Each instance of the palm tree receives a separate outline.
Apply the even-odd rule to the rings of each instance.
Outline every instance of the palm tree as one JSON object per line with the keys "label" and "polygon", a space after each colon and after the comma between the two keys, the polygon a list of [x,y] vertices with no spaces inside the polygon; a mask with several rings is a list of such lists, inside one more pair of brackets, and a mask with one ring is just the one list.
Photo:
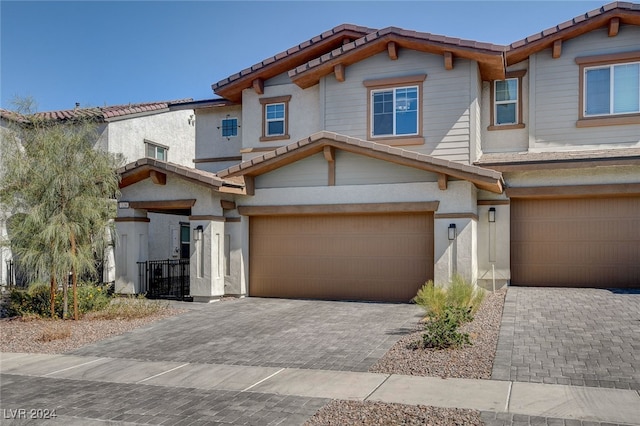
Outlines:
{"label": "palm tree", "polygon": [[48,277],[51,288],[51,315],[55,316],[55,296],[58,283],[65,283],[70,272],[72,276],[74,318],[78,320],[77,291],[77,275],[95,270],[94,254],[96,247],[102,243],[106,235],[105,229],[115,215],[115,199],[118,194],[119,179],[115,172],[118,165],[116,156],[93,148],[98,136],[96,124],[85,120],[61,122],[44,119],[37,115],[29,115],[28,123],[17,126],[11,134],[5,132],[2,137],[2,154],[0,170],[0,200],[5,210],[17,212],[11,223],[12,233],[11,248],[23,268],[30,271],[30,275],[35,278]]}

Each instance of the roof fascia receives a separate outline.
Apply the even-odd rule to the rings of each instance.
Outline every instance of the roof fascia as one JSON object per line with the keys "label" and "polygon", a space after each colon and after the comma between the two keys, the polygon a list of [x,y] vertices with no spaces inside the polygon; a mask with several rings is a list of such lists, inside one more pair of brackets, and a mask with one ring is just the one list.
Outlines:
{"label": "roof fascia", "polygon": [[640,8],[632,10],[617,7],[600,13],[600,9],[593,11],[570,20],[519,41],[512,43],[509,47],[506,53],[506,62],[508,66],[518,63],[526,59],[530,56],[543,50],[552,47],[554,42],[568,40],[579,36],[607,25],[612,18],[619,18],[621,24],[632,25],[640,25]]}
{"label": "roof fascia", "polygon": [[361,38],[366,32],[352,29],[343,29],[325,38],[317,37],[279,54],[254,65],[212,85],[212,89],[217,95],[234,102],[242,102],[242,90],[252,87],[252,82],[256,79],[266,80],[286,72],[293,68],[325,53],[337,47],[346,39]]}
{"label": "roof fascia", "polygon": [[[417,159],[417,154],[414,159],[410,157],[414,154],[406,155],[399,155],[405,150],[385,145],[372,143],[364,141],[363,145],[356,145],[324,137],[303,145],[299,142],[264,154],[261,160],[251,164],[234,166],[217,174],[223,177],[244,176],[257,176],[274,170],[315,154],[322,152],[325,146],[331,146],[338,149],[372,158],[422,170],[446,175],[455,178],[470,181],[480,188],[496,193],[502,193],[502,176],[494,171],[476,166],[471,166],[452,162],[432,157],[433,164]],[[493,176],[484,176],[476,173],[482,169]]]}
{"label": "roof fascia", "polygon": [[370,41],[365,37],[348,44],[298,67],[288,72],[293,82],[304,89],[317,84],[321,78],[332,73],[336,65],[348,66],[387,50],[387,44],[392,41],[399,47],[427,53],[443,55],[448,51],[456,57],[478,61],[482,79],[487,80],[504,79],[505,72],[504,59],[504,49],[490,50],[471,46],[474,42],[462,41],[458,44],[444,41],[447,37],[433,36],[434,40],[426,40],[399,34],[393,29],[385,34]]}

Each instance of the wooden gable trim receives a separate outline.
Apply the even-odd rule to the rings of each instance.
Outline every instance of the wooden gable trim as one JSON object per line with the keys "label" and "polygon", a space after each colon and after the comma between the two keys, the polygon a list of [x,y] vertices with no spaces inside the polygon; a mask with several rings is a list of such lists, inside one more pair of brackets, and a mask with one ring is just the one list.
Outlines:
{"label": "wooden gable trim", "polygon": [[113,220],[116,222],[138,222],[149,223],[150,219],[147,217],[117,217]]}
{"label": "wooden gable trim", "polygon": [[444,66],[445,70],[452,70],[454,66],[453,65],[453,56],[452,52],[446,51],[448,52],[444,52]]}
{"label": "wooden gable trim", "polygon": [[323,151],[324,157],[327,162],[328,166],[328,186],[335,186],[336,178],[336,171],[335,152],[335,148],[332,146],[326,145],[328,146],[324,146]]}
{"label": "wooden gable trim", "polygon": [[440,190],[446,190],[448,186],[448,177],[447,175],[443,173],[439,173],[438,176],[438,186]]}
{"label": "wooden gable trim", "polygon": [[236,209],[236,204],[234,201],[226,200],[222,200],[220,201],[221,207],[222,209],[227,210],[232,210]]}
{"label": "wooden gable trim", "polygon": [[618,33],[619,32],[620,20],[618,17],[614,17],[616,18],[612,18],[609,22],[608,31],[608,36],[611,37],[615,37]]}
{"label": "wooden gable trim", "polygon": [[196,203],[196,199],[180,199],[178,200],[170,200],[148,201],[129,201],[129,206],[134,209],[157,210],[171,210],[190,209]]}
{"label": "wooden gable trim", "polygon": [[256,94],[260,95],[264,94],[264,80],[260,78],[253,80],[252,85],[253,88]]}
{"label": "wooden gable trim", "polygon": [[163,173],[156,170],[150,170],[150,177],[153,183],[157,185],[166,185],[166,181],[167,177],[166,173]]}
{"label": "wooden gable trim", "polygon": [[557,59],[561,57],[562,47],[562,40],[557,40],[553,42],[552,51],[552,58]]}
{"label": "wooden gable trim", "polygon": [[391,41],[392,42],[387,43],[387,49],[388,55],[391,60],[397,60],[398,58],[398,53],[397,46],[395,42]]}
{"label": "wooden gable trim", "polygon": [[344,82],[345,80],[345,68],[343,64],[336,64],[334,67],[334,72],[336,80],[340,82]]}

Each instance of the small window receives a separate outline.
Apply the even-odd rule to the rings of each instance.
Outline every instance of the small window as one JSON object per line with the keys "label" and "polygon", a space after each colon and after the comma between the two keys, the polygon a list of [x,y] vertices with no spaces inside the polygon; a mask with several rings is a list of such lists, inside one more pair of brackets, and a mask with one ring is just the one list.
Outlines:
{"label": "small window", "polygon": [[397,136],[418,135],[418,111],[419,99],[417,86],[411,86],[386,90],[372,90],[371,94],[373,107],[372,116],[372,137],[389,136]]}
{"label": "small window", "polygon": [[577,127],[588,127],[614,125],[640,124],[640,51],[628,52],[576,58],[575,62],[579,65],[579,78],[580,84]]}
{"label": "small window", "polygon": [[168,147],[145,140],[146,150],[146,157],[152,158],[163,161],[167,161]]}
{"label": "small window", "polygon": [[263,129],[261,141],[269,141],[274,140],[289,139],[288,130],[288,122],[289,118],[288,103],[291,97],[292,96],[280,96],[282,97],[266,98],[261,98],[260,102],[263,106]]}
{"label": "small window", "polygon": [[226,118],[222,120],[221,127],[222,137],[230,138],[238,136],[238,122],[237,118]]}
{"label": "small window", "polygon": [[522,113],[522,78],[525,74],[527,70],[521,70],[506,73],[506,80],[491,81],[491,105],[490,124],[487,130],[503,130],[524,128]]}
{"label": "small window", "polygon": [[189,224],[185,224],[181,223],[180,226],[180,257],[187,260],[190,256],[190,228]]}

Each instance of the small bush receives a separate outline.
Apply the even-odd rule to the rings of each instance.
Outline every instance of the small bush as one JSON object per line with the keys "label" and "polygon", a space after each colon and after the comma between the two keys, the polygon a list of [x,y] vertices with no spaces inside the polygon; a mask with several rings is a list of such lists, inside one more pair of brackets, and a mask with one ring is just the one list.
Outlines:
{"label": "small bush", "polygon": [[150,300],[146,299],[141,295],[136,297],[122,297],[112,299],[110,304],[103,309],[92,314],[92,318],[99,319],[132,319],[141,318],[157,314],[167,310],[169,307],[168,301]]}
{"label": "small bush", "polygon": [[484,290],[475,286],[460,275],[456,273],[447,287],[439,287],[434,285],[433,281],[428,281],[418,292],[414,299],[415,302],[424,309],[429,316],[437,316],[442,315],[447,307],[460,308],[466,308],[472,313],[476,312],[481,303],[484,298]]}
{"label": "small bush", "polygon": [[467,333],[459,333],[458,328],[462,322],[473,320],[467,310],[459,308],[453,308],[449,307],[445,309],[443,314],[430,318],[425,324],[425,332],[423,335],[422,347],[427,348],[443,349],[450,348],[457,348],[462,346],[471,344],[470,338]]}

